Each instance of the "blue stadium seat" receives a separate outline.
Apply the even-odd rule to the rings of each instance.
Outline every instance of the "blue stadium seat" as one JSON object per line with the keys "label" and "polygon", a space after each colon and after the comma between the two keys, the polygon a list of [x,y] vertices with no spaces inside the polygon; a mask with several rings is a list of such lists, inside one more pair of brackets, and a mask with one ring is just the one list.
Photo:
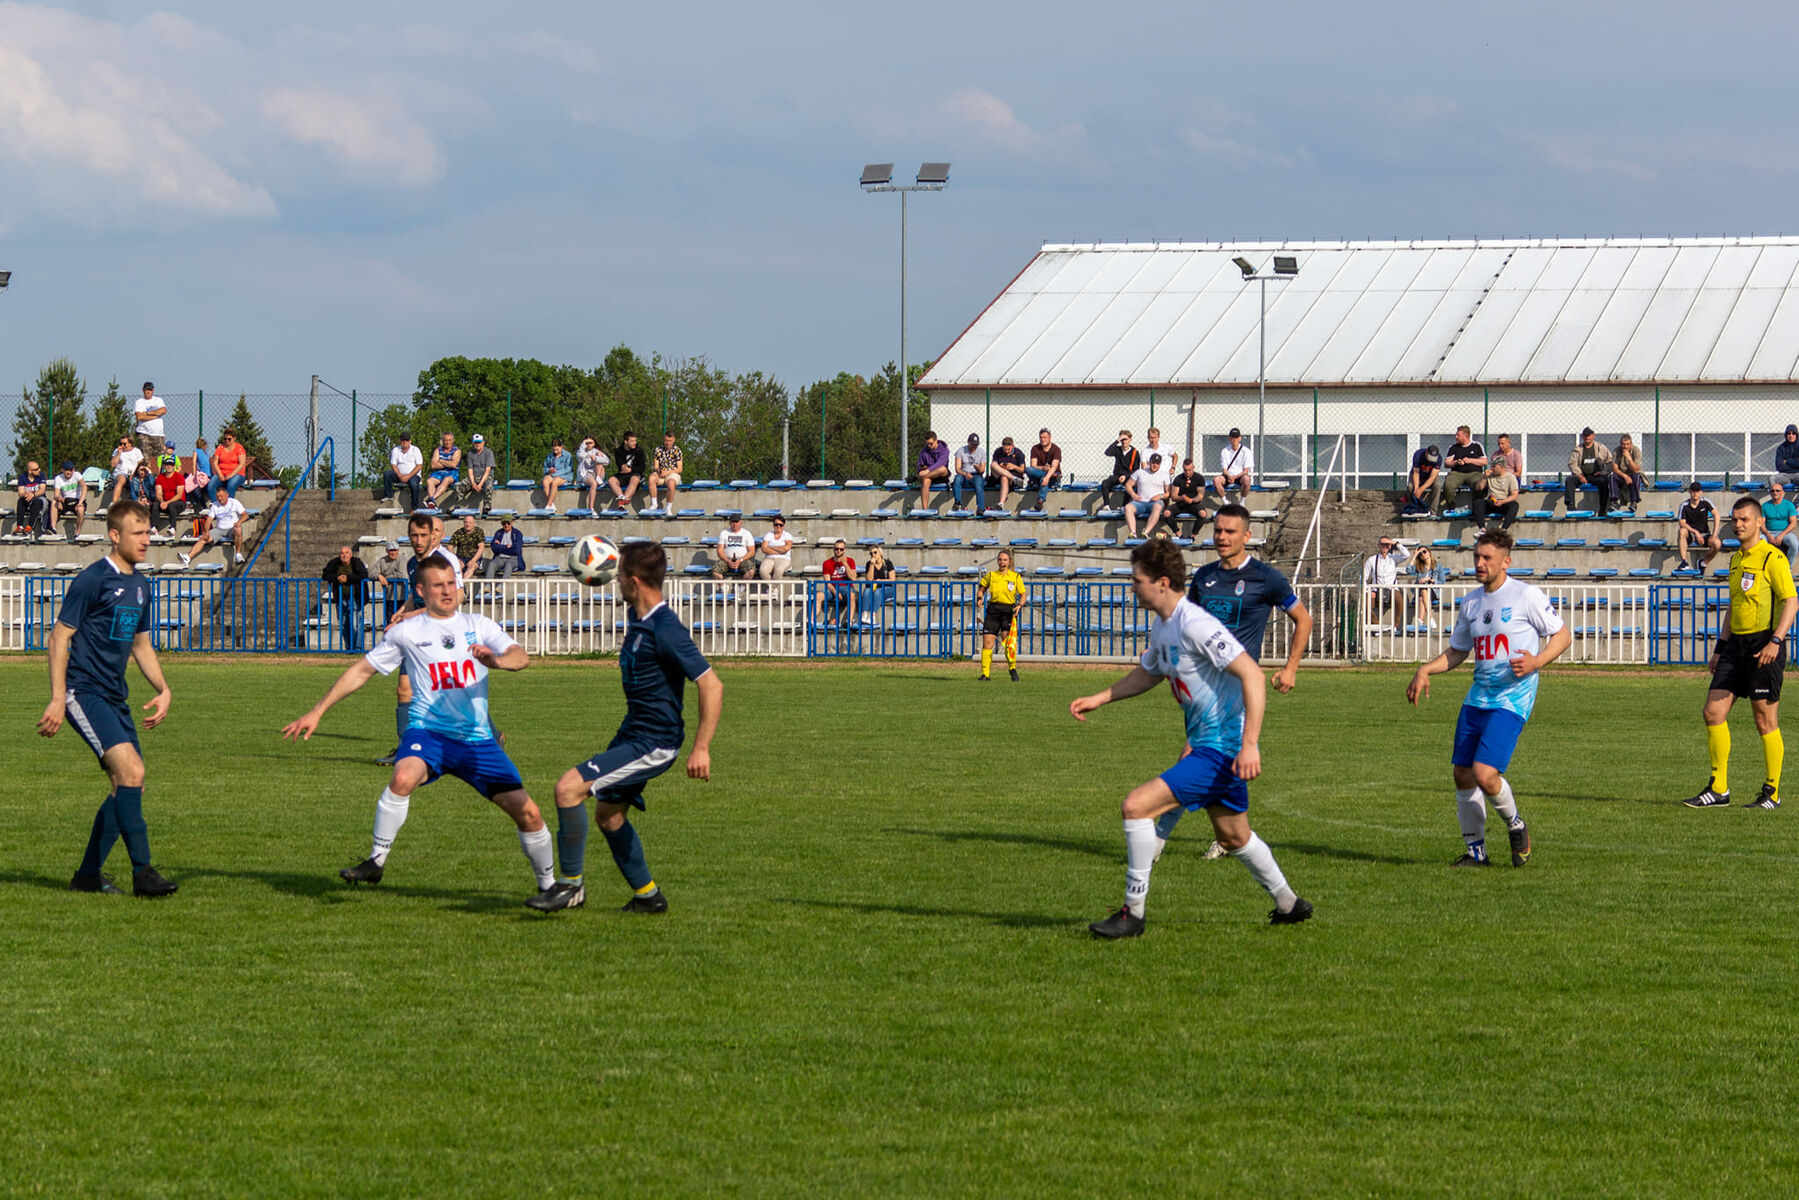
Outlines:
{"label": "blue stadium seat", "polygon": [[939,515],[936,510],[919,507],[914,507],[908,514],[909,517],[915,519],[936,519]]}
{"label": "blue stadium seat", "polygon": [[1103,576],[1105,572],[1103,568],[1090,566],[1077,567],[1074,573],[1078,577],[1094,577]]}
{"label": "blue stadium seat", "polygon": [[1619,573],[1618,568],[1596,568],[1588,572],[1589,578],[1602,579],[1615,578]]}
{"label": "blue stadium seat", "polygon": [[1508,575],[1517,578],[1527,578],[1535,575],[1535,568],[1523,567],[1513,567],[1508,569]]}
{"label": "blue stadium seat", "polygon": [[1516,540],[1514,544],[1515,548],[1521,549],[1530,548],[1542,548],[1545,544],[1544,540],[1540,538],[1522,538]]}
{"label": "blue stadium seat", "polygon": [[925,545],[925,539],[917,537],[898,538],[895,543],[896,547],[921,547]]}
{"label": "blue stadium seat", "polygon": [[1128,548],[1133,548],[1144,544],[1148,539],[1141,537],[1127,538],[1123,541],[1123,545]]}
{"label": "blue stadium seat", "polygon": [[922,567],[920,571],[921,575],[930,576],[937,576],[946,575],[950,572],[948,566],[932,564]]}
{"label": "blue stadium seat", "polygon": [[529,518],[542,519],[553,518],[557,516],[556,509],[545,507],[539,508],[532,508],[527,511],[525,516]]}
{"label": "blue stadium seat", "polygon": [[522,535],[521,544],[527,546],[535,545],[539,544],[540,539],[535,535]]}
{"label": "blue stadium seat", "polygon": [[665,546],[685,546],[690,544],[690,538],[683,536],[666,536],[660,539],[660,543]]}
{"label": "blue stadium seat", "polygon": [[1114,548],[1117,544],[1116,540],[1111,538],[1096,538],[1088,538],[1085,544],[1087,548]]}
{"label": "blue stadium seat", "polygon": [[[1600,538],[1597,545],[1602,549],[1610,549],[1628,547],[1630,544],[1627,538]],[[1558,545],[1562,544],[1558,541]]]}
{"label": "blue stadium seat", "polygon": [[1650,510],[1645,515],[1645,519],[1650,520],[1675,520],[1677,515],[1675,510]]}
{"label": "blue stadium seat", "polygon": [[1557,538],[1555,545],[1557,549],[1565,549],[1584,548],[1588,545],[1585,538]]}
{"label": "blue stadium seat", "polygon": [[1598,518],[1599,514],[1590,510],[1581,509],[1577,509],[1564,513],[1564,520],[1594,520]]}
{"label": "blue stadium seat", "polygon": [[1752,494],[1761,492],[1765,487],[1761,482],[1746,480],[1733,485],[1732,490],[1739,493]]}
{"label": "blue stadium seat", "polygon": [[1459,538],[1436,538],[1430,543],[1433,548],[1455,549],[1460,547],[1462,543]]}
{"label": "blue stadium seat", "polygon": [[756,508],[752,515],[758,519],[771,519],[782,515],[782,510],[777,507]]}
{"label": "blue stadium seat", "polygon": [[856,544],[861,547],[885,546],[886,542],[885,538],[878,536],[865,536],[857,539]]}
{"label": "blue stadium seat", "polygon": [[969,545],[974,548],[996,548],[1002,544],[999,538],[975,538],[970,541]]}
{"label": "blue stadium seat", "polygon": [[733,517],[740,517],[744,515],[742,509],[732,508],[721,508],[714,510],[713,515],[718,518],[727,520]]}
{"label": "blue stadium seat", "polygon": [[1547,578],[1568,578],[1575,577],[1577,573],[1576,569],[1567,567],[1552,567],[1545,572]]}
{"label": "blue stadium seat", "polygon": [[576,537],[568,535],[558,535],[548,539],[548,545],[555,547],[572,545],[578,540]]}
{"label": "blue stadium seat", "polygon": [[1544,509],[1538,510],[1528,510],[1522,513],[1523,519],[1536,520],[1552,520],[1554,517],[1554,510]]}
{"label": "blue stadium seat", "polygon": [[952,519],[961,519],[965,520],[974,518],[978,515],[971,510],[966,510],[954,508],[946,509],[941,515],[945,518]]}
{"label": "blue stadium seat", "polygon": [[1643,538],[1636,544],[1643,548],[1664,548],[1668,546],[1668,540],[1661,538]]}
{"label": "blue stadium seat", "polygon": [[779,479],[777,480],[770,480],[766,486],[772,490],[787,490],[794,489],[798,487],[797,481],[789,479]]}
{"label": "blue stadium seat", "polygon": [[1062,483],[1060,490],[1075,493],[1085,493],[1097,490],[1098,485],[1097,481],[1077,482],[1070,482]]}
{"label": "blue stadium seat", "polygon": [[1047,519],[1048,515],[1047,510],[1032,508],[1028,508],[1020,511],[1015,515],[1022,519]]}
{"label": "blue stadium seat", "polygon": [[1107,572],[1109,576],[1130,578],[1132,575],[1132,567],[1112,567]]}
{"label": "blue stadium seat", "polygon": [[1046,545],[1051,548],[1072,548],[1078,545],[1077,539],[1057,537],[1048,539]]}
{"label": "blue stadium seat", "polygon": [[696,563],[685,566],[682,570],[683,574],[691,576],[701,576],[710,574],[710,567],[705,564]]}
{"label": "blue stadium seat", "polygon": [[1629,571],[1629,576],[1633,578],[1655,578],[1660,576],[1660,571],[1652,567],[1643,567],[1641,568],[1634,568]]}
{"label": "blue stadium seat", "polygon": [[1009,545],[1015,548],[1036,548],[1038,545],[1038,539],[1030,537],[1010,538]]}
{"label": "blue stadium seat", "polygon": [[1471,517],[1471,508],[1467,507],[1461,507],[1444,511],[1443,518],[1448,520],[1465,519]]}
{"label": "blue stadium seat", "polygon": [[758,481],[754,479],[735,479],[730,481],[728,486],[733,489],[740,490],[750,490],[758,488],[760,486]]}
{"label": "blue stadium seat", "polygon": [[872,479],[846,479],[842,485],[844,490],[874,490],[876,486]]}
{"label": "blue stadium seat", "polygon": [[1090,519],[1099,520],[1123,520],[1123,509],[1111,508],[1098,508],[1090,515]]}
{"label": "blue stadium seat", "polygon": [[982,573],[979,567],[975,566],[961,566],[956,569],[955,573],[960,576],[978,576]]}
{"label": "blue stadium seat", "polygon": [[1731,550],[1740,549],[1740,541],[1735,538],[1724,538],[1720,540],[1723,549]]}
{"label": "blue stadium seat", "polygon": [[954,537],[941,537],[932,540],[931,544],[935,547],[959,547],[963,544],[962,539]]}
{"label": "blue stadium seat", "polygon": [[676,515],[681,518],[702,518],[706,515],[704,509],[694,508],[681,508],[677,510]]}
{"label": "blue stadium seat", "polygon": [[561,567],[555,564],[537,564],[530,568],[531,573],[541,575],[551,574],[560,571]]}
{"label": "blue stadium seat", "polygon": [[908,490],[908,485],[905,480],[895,479],[888,479],[883,483],[884,488],[891,490],[904,491]]}
{"label": "blue stadium seat", "polygon": [[1057,577],[1065,575],[1066,571],[1062,567],[1045,565],[1036,567],[1032,572],[1034,576],[1051,577]]}
{"label": "blue stadium seat", "polygon": [[1677,480],[1663,480],[1653,484],[1652,491],[1677,492],[1685,490],[1684,484]]}
{"label": "blue stadium seat", "polygon": [[899,517],[900,513],[898,509],[885,508],[875,508],[869,514],[870,517],[876,519],[894,519]]}
{"label": "blue stadium seat", "polygon": [[1710,481],[1701,481],[1700,485],[1702,491],[1709,492],[1721,491],[1723,487],[1722,481],[1714,480]]}
{"label": "blue stadium seat", "polygon": [[719,480],[713,479],[699,479],[686,484],[687,490],[714,490],[723,486]]}
{"label": "blue stadium seat", "polygon": [[1061,519],[1085,519],[1087,515],[1085,510],[1080,508],[1065,508],[1058,510],[1057,516]]}
{"label": "blue stadium seat", "polygon": [[1719,567],[1712,570],[1713,578],[1724,579],[1729,579],[1729,567]]}

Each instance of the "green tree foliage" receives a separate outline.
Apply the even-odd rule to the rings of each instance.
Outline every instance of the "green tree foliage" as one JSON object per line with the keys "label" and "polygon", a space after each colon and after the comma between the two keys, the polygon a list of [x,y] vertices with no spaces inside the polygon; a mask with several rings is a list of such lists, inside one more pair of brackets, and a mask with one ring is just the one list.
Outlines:
{"label": "green tree foliage", "polygon": [[[122,437],[133,434],[135,425],[131,398],[121,391],[115,378],[109,381],[106,392],[98,399],[87,431],[85,461],[91,464],[103,464],[109,462],[112,449]],[[169,448],[178,455],[182,452],[176,447]]]}
{"label": "green tree foliage", "polygon": [[241,394],[220,428],[221,433],[225,427],[234,431],[237,440],[254,459],[253,477],[278,475],[280,470],[268,442],[265,432],[250,412],[246,396]]}
{"label": "green tree foliage", "polygon": [[11,450],[14,474],[23,470],[27,461],[37,461],[48,473],[54,470],[53,462],[68,459],[80,466],[105,465],[111,452],[92,461],[89,423],[84,412],[85,387],[72,360],[58,357],[41,369],[33,387],[24,391],[13,424],[14,441]]}
{"label": "green tree foliage", "polygon": [[[416,410],[401,404],[392,404],[370,413],[360,434],[358,443],[359,483],[377,489],[381,487],[383,475],[390,465],[390,453],[398,443],[400,432],[410,433],[427,459],[441,432],[452,432],[467,457],[473,432],[485,432],[477,425],[465,435],[461,426],[442,405],[430,405]],[[503,459],[498,466],[504,470]]]}

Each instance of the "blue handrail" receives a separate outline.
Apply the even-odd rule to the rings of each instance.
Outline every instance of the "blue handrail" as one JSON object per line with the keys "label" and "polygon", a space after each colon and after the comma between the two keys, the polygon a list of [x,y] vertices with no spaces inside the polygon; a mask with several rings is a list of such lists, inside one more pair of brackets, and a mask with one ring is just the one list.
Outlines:
{"label": "blue handrail", "polygon": [[[271,531],[277,524],[283,528],[284,545],[283,574],[291,570],[291,521],[289,517],[289,509],[295,494],[303,483],[312,477],[320,456],[329,453],[329,474],[328,495],[331,500],[335,501],[335,454],[333,437],[327,435],[317,449],[278,510],[270,527]],[[269,541],[269,536],[265,533],[249,560],[238,574],[240,578],[249,575]]]}

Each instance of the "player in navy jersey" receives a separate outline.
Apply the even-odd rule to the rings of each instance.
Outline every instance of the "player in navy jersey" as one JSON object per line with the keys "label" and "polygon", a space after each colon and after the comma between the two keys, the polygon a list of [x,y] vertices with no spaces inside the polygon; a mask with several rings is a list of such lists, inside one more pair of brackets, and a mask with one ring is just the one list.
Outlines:
{"label": "player in navy jersey", "polygon": [[[1220,557],[1195,569],[1186,597],[1222,623],[1255,662],[1259,663],[1270,613],[1278,609],[1293,623],[1291,642],[1285,665],[1273,676],[1272,684],[1279,693],[1289,693],[1295,685],[1298,668],[1310,636],[1313,619],[1285,576],[1271,565],[1247,553],[1251,516],[1244,506],[1232,503],[1221,506],[1214,519],[1214,542]],[[1163,815],[1157,823],[1158,859],[1185,810],[1178,807]],[[1228,851],[1215,839],[1204,855],[1209,859],[1222,858]]]}
{"label": "player in navy jersey", "polygon": [[622,911],[652,914],[667,911],[668,903],[649,871],[638,835],[625,816],[632,806],[642,810],[645,784],[671,767],[684,740],[683,696],[686,681],[695,681],[699,703],[698,727],[686,766],[689,778],[710,780],[710,747],[721,716],[723,685],[661,594],[668,561],[660,545],[637,543],[622,548],[617,585],[631,612],[620,648],[620,671],[626,703],[626,716],[607,749],[564,773],[556,785],[560,877],[551,889],[526,903],[539,911],[552,912],[584,904],[584,858],[589,824],[585,801],[592,795],[601,830],[615,863],[634,893]]}
{"label": "player in navy jersey", "polygon": [[314,708],[282,729],[285,739],[309,740],[326,711],[380,673],[386,674],[403,665],[412,682],[409,721],[391,779],[377,803],[372,848],[367,859],[339,873],[347,883],[380,883],[393,842],[408,815],[410,795],[445,774],[461,779],[512,817],[541,894],[553,882],[552,837],[505,750],[495,741],[488,710],[487,686],[489,670],[522,671],[528,664],[528,653],[487,616],[459,613],[460,587],[454,565],[433,554],[417,570],[414,584],[426,602],[423,610],[391,626],[375,648],[345,671]]}
{"label": "player in navy jersey", "polygon": [[146,706],[145,729],[155,728],[166,717],[172,697],[150,638],[152,589],[146,577],[136,569],[146,556],[150,530],[149,512],[141,503],[122,501],[112,505],[106,518],[110,552],[78,574],[69,586],[49,640],[48,659],[52,696],[37,726],[42,737],[53,737],[68,718],[94,753],[113,786],[95,816],[85,855],[69,886],[74,891],[122,894],[102,868],[115,842],[123,836],[133,867],[133,893],[151,899],[174,893],[178,888],[152,867],[142,803],[145,768],[129,705],[126,665],[131,660],[158,693]]}
{"label": "player in navy jersey", "polygon": [[[462,585],[461,564],[449,549],[443,546],[443,525],[441,517],[422,513],[415,513],[408,520],[408,538],[415,553],[407,563],[408,591],[400,609],[388,622],[388,627],[426,608],[417,580],[420,564],[428,558],[437,557],[451,564],[454,570],[458,587]],[[396,705],[395,709],[396,743],[394,750],[376,761],[380,765],[392,765],[397,761],[400,746],[409,723],[412,697],[409,675],[401,672],[396,684]]]}

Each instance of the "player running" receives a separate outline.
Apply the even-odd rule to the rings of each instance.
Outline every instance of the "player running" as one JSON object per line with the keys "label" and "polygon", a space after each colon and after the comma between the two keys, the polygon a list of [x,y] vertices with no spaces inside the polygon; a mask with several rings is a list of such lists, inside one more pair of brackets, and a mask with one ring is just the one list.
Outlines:
{"label": "player running", "polygon": [[1313,905],[1293,893],[1267,845],[1249,827],[1247,782],[1261,773],[1258,741],[1266,699],[1262,669],[1217,620],[1182,596],[1187,570],[1180,552],[1170,541],[1152,540],[1132,549],[1133,589],[1139,603],[1155,612],[1148,648],[1130,674],[1106,691],[1073,700],[1069,711],[1078,720],[1105,704],[1145,693],[1165,677],[1184,715],[1188,743],[1178,761],[1160,776],[1134,788],[1123,801],[1122,812],[1128,859],[1125,905],[1088,929],[1096,936],[1111,939],[1140,936],[1145,928],[1145,905],[1156,848],[1155,818],[1177,806],[1206,810],[1219,841],[1276,901],[1268,919],[1275,924],[1301,923],[1313,915]]}
{"label": "player running", "polygon": [[1453,669],[1474,653],[1474,678],[1458,718],[1452,757],[1457,809],[1467,851],[1450,865],[1458,867],[1490,866],[1485,846],[1486,802],[1506,821],[1513,867],[1523,867],[1531,854],[1531,839],[1504,774],[1535,704],[1539,670],[1563,654],[1571,644],[1572,635],[1541,590],[1508,576],[1513,539],[1504,530],[1481,533],[1475,545],[1475,574],[1481,588],[1462,598],[1447,651],[1420,667],[1408,685],[1407,698],[1415,707],[1430,694],[1430,677]]}
{"label": "player running", "polygon": [[376,807],[372,848],[366,860],[339,872],[346,882],[379,884],[395,838],[407,818],[411,793],[447,774],[463,780],[513,818],[540,893],[554,882],[551,835],[504,749],[495,741],[488,714],[487,682],[490,669],[517,671],[528,666],[528,653],[487,616],[458,612],[461,590],[453,566],[433,554],[416,571],[415,585],[424,597],[425,609],[391,626],[377,646],[346,670],[316,706],[281,731],[288,740],[309,740],[326,711],[364,685],[375,673],[388,674],[403,665],[412,684],[409,720],[391,778]]}
{"label": "player running", "polygon": [[[409,588],[401,608],[388,622],[387,629],[426,607],[418,581],[419,565],[431,557],[439,558],[450,564],[454,572],[458,590],[462,585],[461,563],[451,551],[443,545],[443,523],[440,516],[415,512],[408,520],[408,539],[415,553],[407,565]],[[396,747],[386,755],[376,760],[377,765],[392,765],[397,762],[411,717],[412,694],[409,673],[402,673],[397,680],[395,713]]]}
{"label": "player running", "polygon": [[[1187,591],[1187,598],[1224,624],[1249,656],[1259,663],[1269,614],[1279,609],[1293,624],[1290,648],[1284,665],[1271,679],[1278,693],[1289,693],[1295,685],[1297,672],[1311,634],[1313,619],[1285,576],[1273,566],[1247,553],[1251,515],[1243,505],[1232,503],[1221,506],[1214,517],[1214,538],[1218,560],[1197,567]],[[1157,861],[1185,811],[1176,806],[1157,821]],[[1210,859],[1222,858],[1226,852],[1221,842],[1214,839],[1203,857]]]}
{"label": "player running", "polygon": [[552,887],[526,904],[544,913],[584,905],[584,861],[589,821],[584,801],[592,794],[601,829],[616,865],[634,893],[622,911],[649,914],[666,912],[669,904],[649,871],[639,837],[625,816],[631,807],[645,809],[642,795],[647,782],[666,771],[678,756],[684,738],[683,699],[685,681],[694,680],[699,696],[699,726],[686,764],[689,778],[710,780],[710,746],[720,721],[723,685],[662,595],[668,560],[659,544],[635,543],[622,547],[617,587],[631,610],[618,655],[627,714],[607,749],[564,773],[556,785],[560,875]]}
{"label": "player running", "polygon": [[[1785,639],[1799,611],[1789,560],[1764,537],[1765,523],[1760,503],[1745,495],[1732,506],[1731,520],[1741,548],[1731,556],[1729,571],[1730,619],[1715,646],[1709,662],[1713,677],[1702,709],[1712,773],[1705,789],[1682,803],[1695,809],[1729,805],[1728,764],[1731,744],[1727,719],[1737,697],[1750,697],[1754,722],[1763,746],[1765,778],[1759,793],[1745,806],[1767,809],[1779,808],[1779,782],[1785,748],[1778,722],[1778,706],[1786,661]],[[1774,599],[1782,601],[1778,617],[1774,612]]]}
{"label": "player running", "polygon": [[146,556],[150,531],[149,511],[140,502],[115,502],[107,513],[108,554],[79,573],[69,586],[49,638],[48,657],[52,696],[37,725],[41,737],[54,737],[67,716],[99,761],[113,787],[97,811],[84,856],[70,883],[70,891],[123,894],[102,868],[115,842],[123,836],[133,868],[133,895],[149,899],[171,895],[179,888],[153,868],[142,804],[145,768],[129,704],[126,664],[133,660],[157,694],[146,706],[145,730],[156,727],[166,717],[172,698],[149,634],[152,586],[136,568]]}
{"label": "player running", "polygon": [[989,681],[994,647],[997,639],[1003,647],[1012,682],[1019,681],[1017,666],[1017,614],[1027,592],[1022,576],[1013,569],[1013,558],[1009,551],[1002,550],[997,554],[997,568],[980,576],[977,591],[977,600],[986,597],[983,624],[980,681]]}

